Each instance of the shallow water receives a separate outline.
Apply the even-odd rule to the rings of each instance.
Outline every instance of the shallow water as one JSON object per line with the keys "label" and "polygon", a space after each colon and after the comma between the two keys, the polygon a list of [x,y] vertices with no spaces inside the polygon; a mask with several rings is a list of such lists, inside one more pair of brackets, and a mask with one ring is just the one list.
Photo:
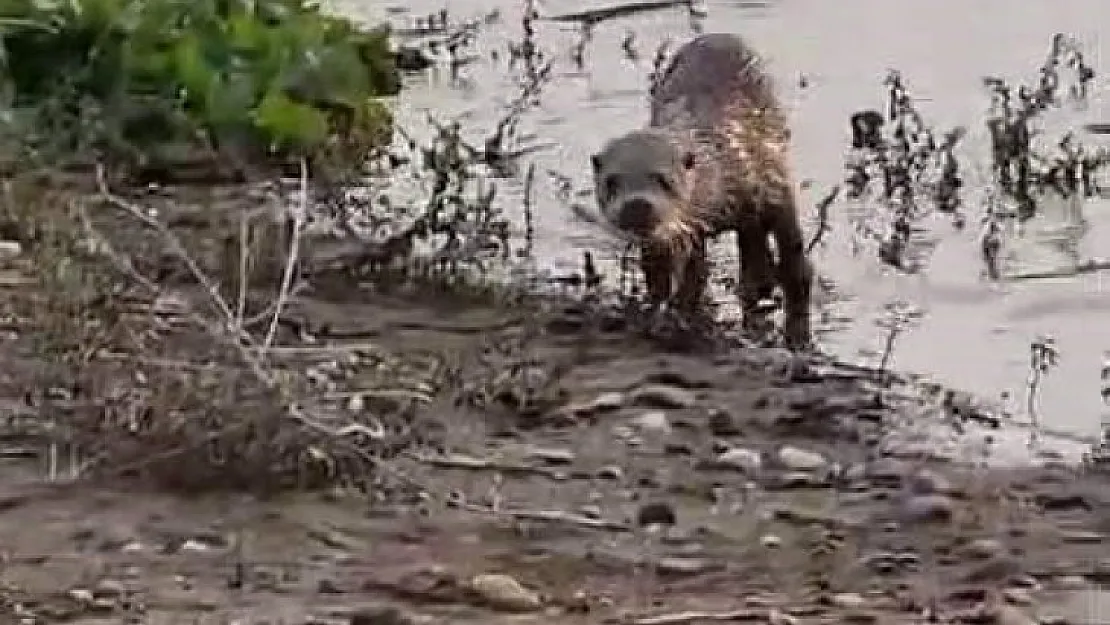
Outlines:
{"label": "shallow water", "polygon": [[[750,2],[710,0],[706,29],[743,34],[768,57],[785,101],[791,108],[797,178],[815,182],[802,199],[809,206],[841,179],[849,113],[864,107],[882,108],[882,78],[888,68],[899,68],[926,118],[941,128],[963,124],[971,129],[960,154],[968,188],[976,189],[987,156],[982,116],[989,102],[980,79],[987,74],[1032,80],[1055,31],[1073,35],[1098,73],[1088,111],[1060,114],[1062,124],[1110,116],[1110,105],[1101,86],[1110,61],[1101,56],[1100,37],[1110,31],[1110,5],[1103,0],[1024,0],[1019,12],[1006,0],[935,0],[925,3],[892,3],[886,0],[781,0],[762,6]],[[899,297],[925,309],[925,318],[899,339],[893,361],[896,368],[932,374],[936,379],[991,397],[1008,390],[1020,399],[1025,393],[1030,341],[1040,333],[1055,337],[1063,358],[1041,387],[1041,419],[1056,429],[1094,435],[1103,406],[1098,392],[1102,351],[1110,348],[1110,272],[997,286],[980,281],[973,226],[961,234],[938,222],[941,241],[924,276],[899,276],[880,267],[871,253],[854,259],[835,233],[817,257],[821,274],[831,279],[843,300],[834,305],[834,316],[847,318],[843,326],[823,337],[824,347],[846,358],[876,362],[884,337],[873,324],[887,302]],[[646,118],[646,78],[657,44],[665,38],[681,42],[691,35],[686,11],[682,7],[604,22],[596,30],[585,74],[576,74],[567,53],[577,36],[573,25],[541,21],[539,31],[542,48],[557,55],[557,80],[545,90],[541,106],[526,115],[522,129],[550,147],[531,155],[541,173],[549,169],[573,177],[579,189],[588,184],[587,157],[608,137],[641,124]],[[467,67],[465,84],[452,84],[444,71],[411,79],[398,104],[399,120],[408,127],[419,126],[427,109],[443,120],[457,116],[467,125],[490,128],[513,93],[502,64],[480,62]],[[546,267],[562,272],[576,267],[583,248],[598,247],[604,239],[592,225],[576,222],[567,206],[555,198],[555,186],[541,175],[537,193],[537,253]],[[503,20],[482,34],[477,46],[484,55],[519,37],[521,5],[513,0],[415,1],[407,4],[416,15],[447,7],[457,20],[500,8]],[[1110,204],[1091,201],[1085,209],[1092,226],[1082,245],[1087,255],[1110,256]],[[383,15],[382,7],[355,0],[335,0],[340,10],[375,21]],[[622,58],[619,41],[628,30],[634,31],[641,59],[637,64]],[[540,6],[545,15],[603,5],[596,2],[548,2]],[[519,205],[520,185],[511,183],[502,197],[507,208]],[[802,73],[810,79],[807,88],[798,87]]]}

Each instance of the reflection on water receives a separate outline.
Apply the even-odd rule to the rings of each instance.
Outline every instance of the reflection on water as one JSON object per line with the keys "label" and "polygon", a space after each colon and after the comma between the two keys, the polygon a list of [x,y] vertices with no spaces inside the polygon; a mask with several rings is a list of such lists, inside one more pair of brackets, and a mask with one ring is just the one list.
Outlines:
{"label": "reflection on water", "polygon": [[[707,27],[742,34],[767,55],[791,114],[798,179],[815,181],[802,195],[804,205],[814,205],[841,176],[851,112],[882,104],[881,79],[889,68],[899,68],[929,121],[943,127],[966,124],[971,131],[960,150],[971,204],[977,206],[976,184],[986,170],[987,138],[981,121],[989,102],[980,79],[988,74],[1009,79],[1032,78],[1054,32],[1069,32],[1079,41],[1097,71],[1110,72],[1110,58],[1101,58],[1101,35],[1110,31],[1110,3],[1105,0],[1024,0],[1015,12],[1011,0],[892,2],[888,0],[787,0],[753,3],[737,0],[709,0]],[[1039,334],[1054,335],[1063,360],[1043,384],[1041,412],[1054,428],[1094,433],[1100,408],[1099,369],[1102,350],[1110,349],[1109,296],[1105,272],[1000,285],[981,281],[975,227],[958,234],[946,222],[934,224],[938,243],[926,274],[911,276],[895,275],[868,256],[852,257],[842,235],[847,229],[841,218],[827,248],[817,251],[817,264],[842,298],[824,317],[839,320],[837,332],[824,335],[825,346],[848,358],[880,347],[884,336],[873,326],[885,303],[898,298],[924,308],[928,316],[899,339],[893,366],[934,373],[938,379],[987,395],[1024,392],[1030,341]],[[598,25],[587,58],[588,71],[576,74],[568,56],[579,30],[572,24],[540,22],[540,40],[547,52],[568,60],[556,73],[569,73],[545,90],[540,107],[526,117],[521,130],[553,145],[531,156],[541,172],[553,170],[573,178],[579,188],[588,184],[588,156],[607,138],[646,121],[645,86],[653,52],[662,40],[683,40],[690,32],[685,8],[649,13]],[[467,116],[470,123],[490,127],[514,92],[503,66],[479,62],[467,67],[467,88],[452,86],[445,71],[412,80],[397,106],[400,122],[418,128],[427,109],[442,117]],[[562,271],[576,266],[583,246],[593,247],[605,237],[589,225],[577,222],[549,184],[538,185],[537,250],[547,268]],[[510,0],[417,0],[407,3],[415,14],[447,8],[461,18],[483,14],[500,4],[503,20],[480,38],[478,52],[484,58],[518,36],[520,5]],[[1089,230],[1076,251],[1083,257],[1110,255],[1110,206],[1088,203]],[[1102,93],[1096,88],[1084,117],[1064,120],[1068,125],[1110,118]],[[381,4],[354,0],[333,0],[343,11],[381,19]],[[570,12],[612,2],[546,1],[540,8],[547,12]],[[619,45],[628,30],[635,30],[641,61],[625,60]],[[507,209],[520,203],[520,184],[509,181],[501,185]],[[729,260],[720,269],[731,272],[736,266]],[[730,245],[718,250],[727,259]]]}

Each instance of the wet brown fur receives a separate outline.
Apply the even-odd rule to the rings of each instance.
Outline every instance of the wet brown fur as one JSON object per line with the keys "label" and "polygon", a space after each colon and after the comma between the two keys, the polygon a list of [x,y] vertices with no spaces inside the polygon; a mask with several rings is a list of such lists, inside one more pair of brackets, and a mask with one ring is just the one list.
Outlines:
{"label": "wet brown fur", "polygon": [[[666,136],[681,153],[693,153],[693,168],[680,174],[688,179],[689,194],[642,247],[642,264],[650,297],[657,302],[673,298],[678,306],[689,309],[701,303],[708,279],[707,239],[728,231],[737,232],[740,264],[741,301],[747,322],[755,318],[752,312],[777,284],[783,289],[786,321],[784,331],[788,343],[797,346],[810,341],[809,313],[813,270],[805,256],[789,161],[787,120],[774,91],[774,87],[756,53],[735,36],[724,34],[703,35],[681,47],[653,91],[648,129],[625,136]],[[775,261],[770,242],[773,237],[778,257]]]}

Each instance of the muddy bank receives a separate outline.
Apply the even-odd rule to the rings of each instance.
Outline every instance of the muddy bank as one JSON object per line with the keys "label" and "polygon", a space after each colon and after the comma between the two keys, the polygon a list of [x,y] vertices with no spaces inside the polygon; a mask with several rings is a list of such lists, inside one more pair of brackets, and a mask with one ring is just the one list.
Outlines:
{"label": "muddy bank", "polygon": [[[40,462],[10,461],[0,508],[8,551],[2,577],[5,614],[28,622],[224,622],[263,623],[570,622],[691,623],[723,620],[762,623],[845,623],[970,622],[1100,622],[1092,607],[1107,580],[1110,496],[1105,480],[1066,468],[982,468],[984,440],[953,435],[953,425],[997,434],[990,415],[963,409],[942,410],[943,398],[874,371],[747,344],[723,329],[707,345],[652,331],[609,310],[551,298],[510,309],[355,289],[320,288],[301,295],[288,311],[289,324],[310,340],[283,339],[325,362],[344,362],[367,346],[398,354],[437,353],[449,372],[447,390],[413,415],[405,444],[376,459],[377,486],[364,496],[346,492],[273,498],[133,496],[126,482],[42,487]],[[950,438],[950,446],[905,437],[906,421]],[[11,335],[4,342],[5,362],[17,363],[21,338]],[[18,389],[20,366],[9,367],[5,388]],[[324,376],[342,382],[339,370],[319,364]]]}

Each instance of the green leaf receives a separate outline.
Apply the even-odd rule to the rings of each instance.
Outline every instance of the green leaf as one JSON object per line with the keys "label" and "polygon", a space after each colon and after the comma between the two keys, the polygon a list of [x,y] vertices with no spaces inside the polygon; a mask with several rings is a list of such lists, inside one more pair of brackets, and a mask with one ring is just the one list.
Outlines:
{"label": "green leaf", "polygon": [[264,97],[255,111],[255,125],[263,130],[277,143],[285,146],[309,148],[320,145],[327,140],[329,132],[328,123],[324,114],[309,106],[292,101],[283,93],[273,90]]}

